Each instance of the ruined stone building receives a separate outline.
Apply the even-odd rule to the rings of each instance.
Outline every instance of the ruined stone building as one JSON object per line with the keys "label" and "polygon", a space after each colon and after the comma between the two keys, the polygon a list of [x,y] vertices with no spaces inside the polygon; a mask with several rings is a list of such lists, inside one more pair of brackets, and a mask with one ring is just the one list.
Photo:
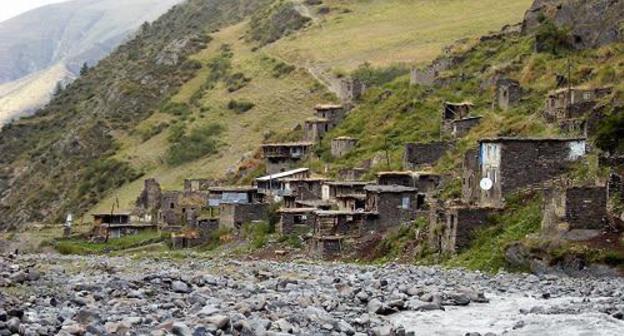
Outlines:
{"label": "ruined stone building", "polygon": [[241,229],[243,225],[255,222],[256,221],[263,221],[267,219],[268,209],[268,204],[264,203],[221,203],[219,206],[219,226],[225,228],[231,229],[237,232]]}
{"label": "ruined stone building", "polygon": [[459,119],[465,118],[469,116],[470,112],[474,105],[469,102],[455,103],[449,102],[445,102],[442,107],[442,118],[443,122],[448,122]]}
{"label": "ruined stone building", "polygon": [[359,211],[363,211],[366,206],[366,194],[346,194],[342,195],[339,195],[335,197],[337,205],[339,210],[344,211],[353,211],[351,212]]}
{"label": "ruined stone building", "polygon": [[[478,150],[470,153],[475,157],[467,157],[464,161],[464,169],[469,171],[465,172],[463,182],[464,201],[469,202],[478,199],[477,204],[483,207],[502,207],[504,203],[504,196],[524,188],[540,184],[568,172],[571,165],[585,157],[586,153],[586,140],[582,138],[548,138],[544,139],[526,138],[495,138],[493,139],[482,139],[479,143]],[[480,188],[480,181],[486,177],[491,183],[491,188],[484,190]]]}
{"label": "ruined stone building", "polygon": [[135,203],[135,207],[134,214],[142,218],[142,221],[154,224],[157,224],[158,220],[158,214],[160,209],[162,192],[160,185],[154,178],[144,180],[144,188]]}
{"label": "ruined stone building", "polygon": [[467,135],[470,131],[473,128],[481,123],[482,117],[480,116],[476,116],[474,117],[468,117],[451,121],[450,126],[450,133],[453,138],[461,138]]}
{"label": "ruined stone building", "polygon": [[421,143],[409,143],[405,145],[404,161],[403,165],[405,170],[417,170],[435,165],[440,158],[452,147],[452,143],[444,141],[437,141],[439,142]]}
{"label": "ruined stone building", "polygon": [[339,158],[344,156],[354,150],[358,143],[358,139],[350,137],[343,136],[332,139],[331,144],[331,153],[333,157]]}
{"label": "ruined stone building", "polygon": [[483,208],[456,206],[449,206],[451,207],[436,210],[432,212],[430,219],[429,231],[429,244],[435,251],[443,253],[455,253],[467,248],[474,239],[478,230],[491,224],[492,222],[492,216],[496,214],[498,210],[491,208]]}
{"label": "ruined stone building", "polygon": [[280,220],[276,228],[278,233],[284,236],[293,234],[302,235],[312,233],[314,229],[315,217],[314,212],[318,210],[317,208],[283,208],[278,211],[280,216]]}
{"label": "ruined stone building", "polygon": [[165,226],[168,229],[176,230],[185,225],[194,225],[198,219],[201,210],[208,206],[208,193],[192,192],[187,193],[179,191],[166,191],[162,193],[159,218],[161,224]]}
{"label": "ruined stone building", "polygon": [[575,236],[586,238],[588,233],[593,236],[600,234],[607,225],[608,221],[607,198],[607,188],[604,186],[574,186],[570,187],[555,185],[545,190],[542,228],[543,232],[550,234],[560,234],[567,238],[574,240]]}
{"label": "ruined stone building", "polygon": [[324,118],[313,117],[305,120],[304,125],[304,140],[306,141],[318,143],[323,139],[325,134],[330,131],[330,124],[328,119]]}
{"label": "ruined stone building", "polygon": [[277,174],[291,169],[297,165],[309,155],[314,144],[311,142],[295,142],[293,143],[280,143],[266,144],[262,145],[263,155],[265,161],[267,174]]}
{"label": "ruined stone building", "polygon": [[266,201],[281,201],[284,195],[288,193],[286,190],[286,185],[282,180],[287,178],[298,179],[303,179],[310,178],[311,174],[309,168],[300,168],[292,170],[260,177],[256,179],[256,184],[259,193],[264,195]]}
{"label": "ruined stone building", "polygon": [[156,225],[149,223],[136,223],[132,221],[132,216],[130,212],[116,212],[112,213],[92,213],[94,225],[94,237],[99,241],[107,237],[112,239],[119,238],[126,235],[134,235],[147,230],[152,230],[156,229]]}
{"label": "ruined stone building", "polygon": [[495,105],[502,110],[507,111],[511,107],[516,106],[520,101],[523,95],[523,91],[518,81],[506,78],[499,78],[496,82],[496,90]]}
{"label": "ruined stone building", "polygon": [[586,134],[587,120],[597,106],[600,99],[611,94],[612,89],[608,87],[602,88],[588,89],[577,87],[572,88],[564,88],[553,91],[549,93],[546,99],[544,110],[544,115],[547,121],[557,124],[564,132],[579,134]]}
{"label": "ruined stone building", "polygon": [[339,125],[344,119],[346,115],[346,110],[343,105],[331,104],[320,104],[315,107],[315,115],[317,118],[326,119],[329,129],[332,129]]}
{"label": "ruined stone building", "polygon": [[346,246],[352,246],[356,239],[360,237],[362,233],[362,229],[374,226],[371,222],[376,215],[368,212],[346,211],[328,211],[318,210],[314,212],[315,221],[314,226],[313,238],[311,246],[315,254],[321,257],[328,258],[338,256],[346,252]]}
{"label": "ruined stone building", "polygon": [[427,172],[399,171],[395,171],[391,172],[381,172],[377,174],[377,183],[380,185],[397,185],[415,188],[421,193],[430,194],[434,193],[438,189],[441,183],[442,176],[438,174]]}

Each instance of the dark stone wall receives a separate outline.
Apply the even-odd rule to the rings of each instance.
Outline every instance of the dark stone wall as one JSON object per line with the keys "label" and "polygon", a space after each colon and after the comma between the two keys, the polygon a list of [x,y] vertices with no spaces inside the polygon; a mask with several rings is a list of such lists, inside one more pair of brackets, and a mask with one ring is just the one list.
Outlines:
{"label": "dark stone wall", "polygon": [[163,192],[161,197],[160,212],[161,220],[164,224],[173,226],[178,225],[182,222],[180,200],[182,193],[180,192]]}
{"label": "dark stone wall", "polygon": [[605,187],[573,187],[566,190],[566,220],[570,225],[570,229],[599,229],[603,228],[608,218],[607,211],[607,191]]}
{"label": "dark stone wall", "polygon": [[[368,231],[377,231],[400,225],[400,224],[414,220],[416,215],[417,197],[417,193],[368,193],[367,198],[366,211],[374,212],[378,213],[374,221],[368,221],[364,222],[364,229]],[[402,209],[402,202],[403,196],[410,197],[410,209]]]}
{"label": "dark stone wall", "polygon": [[517,141],[504,142],[501,150],[500,179],[502,196],[511,193],[525,187],[544,182],[560,175],[568,171],[573,163],[568,159],[569,151],[568,143],[564,141],[529,141],[525,142]]}
{"label": "dark stone wall", "polygon": [[414,187],[415,182],[412,176],[406,175],[400,175],[396,174],[398,175],[383,175],[379,176],[378,180],[378,184],[381,185],[397,185],[409,187]]}
{"label": "dark stone wall", "polygon": [[440,141],[441,142],[421,143],[410,143],[405,145],[404,162],[404,169],[416,169],[425,166],[429,166],[433,165],[451,148],[452,144],[448,142]]}
{"label": "dark stone wall", "polygon": [[266,219],[267,215],[268,205],[263,203],[257,204],[232,204],[222,203],[219,208],[220,212],[219,221],[220,226],[233,229],[238,230],[245,224],[253,221]]}
{"label": "dark stone wall", "polygon": [[[283,235],[298,234],[305,234],[313,231],[314,228],[315,218],[313,213],[281,213],[280,220],[278,224],[277,230],[279,234]],[[302,215],[306,215],[306,220],[302,220],[302,223],[296,223],[295,218]]]}
{"label": "dark stone wall", "polygon": [[464,249],[468,247],[474,238],[476,230],[489,224],[491,216],[494,214],[493,210],[488,208],[461,208],[456,211],[457,217],[457,227],[455,236],[455,249],[456,251]]}
{"label": "dark stone wall", "polygon": [[478,151],[475,149],[471,149],[466,152],[464,157],[462,169],[462,189],[463,201],[467,204],[474,204],[478,201],[480,196],[479,181],[480,174],[479,170]]}
{"label": "dark stone wall", "polygon": [[452,136],[459,138],[463,137],[468,134],[471,129],[476,126],[481,122],[481,118],[472,118],[468,119],[456,120],[452,123]]}

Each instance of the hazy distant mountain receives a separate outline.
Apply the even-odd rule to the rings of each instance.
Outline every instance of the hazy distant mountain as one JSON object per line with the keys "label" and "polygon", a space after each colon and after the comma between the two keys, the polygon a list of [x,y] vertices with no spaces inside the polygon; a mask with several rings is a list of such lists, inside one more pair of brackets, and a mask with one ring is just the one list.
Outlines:
{"label": "hazy distant mountain", "polygon": [[47,102],[58,81],[71,81],[77,74],[83,63],[94,64],[109,53],[122,42],[144,22],[154,20],[181,0],[76,0],[42,7],[0,23],[0,124],[14,117],[34,110]]}

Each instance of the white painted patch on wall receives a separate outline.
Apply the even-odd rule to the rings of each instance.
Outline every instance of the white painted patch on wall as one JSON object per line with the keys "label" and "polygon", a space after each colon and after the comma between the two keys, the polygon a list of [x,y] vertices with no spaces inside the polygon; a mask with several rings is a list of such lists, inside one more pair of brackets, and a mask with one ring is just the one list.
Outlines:
{"label": "white painted patch on wall", "polygon": [[585,156],[586,154],[586,143],[585,139],[580,141],[576,141],[570,142],[568,144],[569,151],[568,156],[568,160],[573,161],[575,161]]}

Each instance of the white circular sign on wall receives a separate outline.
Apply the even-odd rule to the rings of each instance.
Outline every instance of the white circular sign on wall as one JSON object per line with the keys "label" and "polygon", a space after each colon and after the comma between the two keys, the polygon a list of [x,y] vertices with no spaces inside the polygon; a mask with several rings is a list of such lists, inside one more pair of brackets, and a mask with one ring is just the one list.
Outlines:
{"label": "white circular sign on wall", "polygon": [[491,179],[487,177],[484,178],[480,180],[480,188],[486,191],[490,190],[493,186],[493,183]]}

